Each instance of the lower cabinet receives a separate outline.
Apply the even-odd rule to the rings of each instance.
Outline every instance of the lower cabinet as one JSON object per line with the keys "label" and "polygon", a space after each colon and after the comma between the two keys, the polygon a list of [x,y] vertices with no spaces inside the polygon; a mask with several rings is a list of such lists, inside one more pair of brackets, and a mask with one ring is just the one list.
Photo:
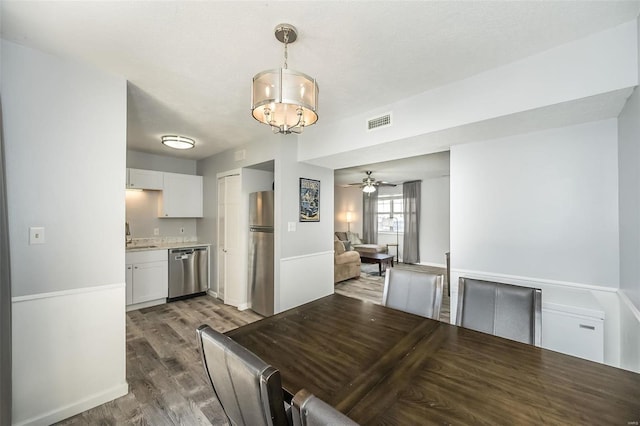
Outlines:
{"label": "lower cabinet", "polygon": [[553,291],[543,292],[542,321],[542,347],[548,349],[601,363],[604,363],[604,323],[605,315],[595,298],[589,291],[577,290],[554,289]]}
{"label": "lower cabinet", "polygon": [[149,251],[132,252],[126,254],[126,305],[132,305],[156,301],[163,304],[168,295],[168,265],[167,250],[153,250]]}

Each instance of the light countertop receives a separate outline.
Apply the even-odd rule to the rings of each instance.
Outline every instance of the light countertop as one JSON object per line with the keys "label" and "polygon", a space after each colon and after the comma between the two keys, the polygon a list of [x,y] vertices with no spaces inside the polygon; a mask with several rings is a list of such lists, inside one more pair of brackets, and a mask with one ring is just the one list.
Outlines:
{"label": "light countertop", "polygon": [[126,246],[126,252],[150,251],[153,250],[165,250],[178,248],[195,247],[212,246],[208,243],[194,242],[157,242],[159,243],[151,242],[146,242],[144,243],[136,243]]}

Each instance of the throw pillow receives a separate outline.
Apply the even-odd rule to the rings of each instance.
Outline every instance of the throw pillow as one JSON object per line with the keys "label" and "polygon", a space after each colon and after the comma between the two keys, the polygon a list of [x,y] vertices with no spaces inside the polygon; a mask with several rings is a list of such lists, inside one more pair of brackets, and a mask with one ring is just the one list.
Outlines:
{"label": "throw pillow", "polygon": [[362,244],[362,242],[358,236],[358,235],[354,233],[348,232],[347,235],[349,242],[353,245]]}
{"label": "throw pillow", "polygon": [[347,241],[342,241],[345,248],[345,251],[351,251],[352,249],[352,247],[351,242]]}

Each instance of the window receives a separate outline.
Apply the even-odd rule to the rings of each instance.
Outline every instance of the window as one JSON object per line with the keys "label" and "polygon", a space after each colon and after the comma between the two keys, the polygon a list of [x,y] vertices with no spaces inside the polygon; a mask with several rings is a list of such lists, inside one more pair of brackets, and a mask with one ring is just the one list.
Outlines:
{"label": "window", "polygon": [[378,232],[396,232],[404,233],[403,200],[401,193],[395,195],[379,195],[378,200]]}

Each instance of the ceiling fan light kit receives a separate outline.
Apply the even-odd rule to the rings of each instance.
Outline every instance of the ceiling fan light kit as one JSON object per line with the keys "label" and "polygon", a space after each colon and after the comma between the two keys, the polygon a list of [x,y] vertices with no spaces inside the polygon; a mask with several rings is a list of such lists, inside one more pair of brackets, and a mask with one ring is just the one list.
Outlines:
{"label": "ceiling fan light kit", "polygon": [[297,29],[291,24],[279,24],[275,29],[275,36],[277,40],[284,44],[284,68],[263,71],[253,76],[251,109],[252,115],[257,121],[270,126],[273,132],[282,134],[301,133],[306,126],[313,125],[318,120],[317,109],[317,102],[319,89],[315,79],[303,73],[288,69],[288,44],[295,42],[298,37]]}
{"label": "ceiling fan light kit", "polygon": [[398,185],[391,183],[383,181],[378,181],[372,176],[372,171],[365,171],[367,177],[363,178],[362,183],[354,183],[346,185],[348,186],[360,186],[363,192],[369,194],[375,192],[378,186],[385,186],[394,187]]}

